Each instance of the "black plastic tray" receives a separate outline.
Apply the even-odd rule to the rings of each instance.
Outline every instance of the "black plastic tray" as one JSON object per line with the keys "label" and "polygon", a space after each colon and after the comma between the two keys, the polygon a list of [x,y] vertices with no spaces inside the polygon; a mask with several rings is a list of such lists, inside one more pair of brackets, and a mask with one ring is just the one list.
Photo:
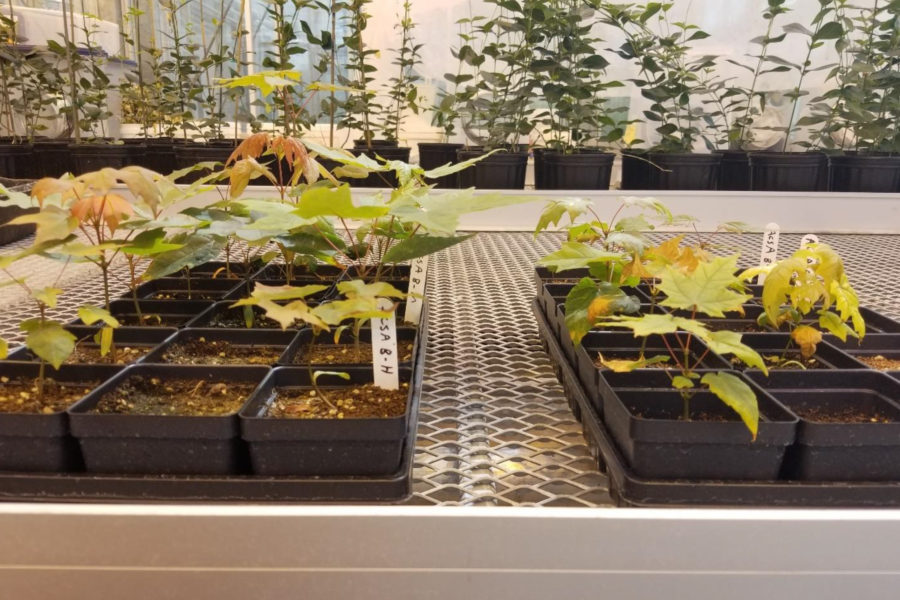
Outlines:
{"label": "black plastic tray", "polygon": [[631,472],[590,402],[575,372],[567,360],[536,298],[533,307],[541,338],[561,382],[573,413],[581,421],[585,435],[593,451],[599,455],[601,469],[605,468],[608,477],[610,493],[617,505],[642,507],[657,506],[756,506],[781,507],[877,507],[900,506],[900,482],[815,482],[781,481],[736,482],[689,480],[654,480],[641,478]]}
{"label": "black plastic tray", "polygon": [[413,399],[410,405],[407,435],[399,469],[395,473],[384,476],[294,477],[268,477],[248,475],[216,476],[107,475],[79,473],[43,474],[0,472],[0,501],[89,502],[122,502],[287,503],[330,502],[353,503],[390,503],[402,501],[411,494],[413,461],[427,337],[427,302],[420,321],[419,336],[412,377]]}

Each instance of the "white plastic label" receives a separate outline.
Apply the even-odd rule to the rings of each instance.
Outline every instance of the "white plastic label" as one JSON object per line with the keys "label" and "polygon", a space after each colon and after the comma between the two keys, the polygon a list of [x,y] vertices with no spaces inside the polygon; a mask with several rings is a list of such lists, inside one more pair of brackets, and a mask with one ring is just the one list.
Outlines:
{"label": "white plastic label", "polygon": [[[760,262],[760,266],[770,266],[776,262],[777,258],[780,229],[777,223],[768,223],[765,228],[764,237],[761,251]],[[760,274],[757,279],[758,284],[764,283],[765,279],[765,274]]]}
{"label": "white plastic label", "polygon": [[[399,389],[399,376],[396,319],[395,311],[392,311],[389,318],[375,318],[371,319],[373,358],[373,380],[375,385],[384,389],[395,390]],[[390,310],[395,305],[389,299],[379,298],[378,305],[380,310]]]}
{"label": "white plastic label", "polygon": [[404,319],[408,323],[418,324],[422,310],[426,283],[428,264],[428,257],[421,257],[413,260],[410,272],[410,281]]}

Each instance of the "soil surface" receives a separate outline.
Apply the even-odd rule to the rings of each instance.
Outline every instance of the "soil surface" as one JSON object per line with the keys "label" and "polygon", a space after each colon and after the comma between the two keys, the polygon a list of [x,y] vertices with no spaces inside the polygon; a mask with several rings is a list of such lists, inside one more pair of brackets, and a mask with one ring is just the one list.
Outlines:
{"label": "soil surface", "polygon": [[767,366],[771,369],[798,370],[805,370],[828,369],[829,367],[821,362],[815,355],[810,358],[803,358],[799,352],[788,352],[782,355],[763,354],[763,358]]}
{"label": "soil surface", "polygon": [[[212,316],[208,324],[209,327],[246,329],[247,326],[241,309],[220,312]],[[251,328],[277,329],[281,328],[279,323],[264,316],[263,312],[254,310],[255,317]]]}
{"label": "soil surface", "polygon": [[194,315],[170,315],[146,314],[139,316],[136,314],[121,314],[115,316],[122,326],[164,327],[172,327],[182,325]]}
{"label": "soil surface", "polygon": [[311,390],[278,389],[274,400],[268,411],[266,416],[278,418],[327,419],[362,418],[384,418],[402,416],[405,412],[409,390],[408,383],[401,383],[400,390],[385,390],[370,384],[336,389],[332,388],[319,392]]}
{"label": "soil surface", "polygon": [[229,415],[238,411],[245,402],[256,386],[251,384],[224,382],[212,382],[204,379],[184,380],[141,376],[135,375],[125,380],[114,390],[104,395],[92,412],[102,414],[169,415],[188,416],[212,416]]}
{"label": "soil surface", "polygon": [[[294,355],[293,364],[305,365],[310,364],[366,364],[372,362],[372,344],[361,343],[358,347],[352,343],[337,345],[325,345],[317,344],[309,351],[308,345],[304,345],[303,350]],[[400,344],[398,361],[404,362],[412,360],[413,344]]]}
{"label": "soil surface", "polygon": [[883,371],[892,370],[900,370],[900,359],[888,358],[881,355],[854,355],[854,358],[874,369]]}
{"label": "soil surface", "polygon": [[[91,364],[95,363],[106,364],[120,364],[118,365],[130,364],[150,352],[153,346],[138,346],[116,345],[114,353],[112,350],[105,356],[101,356],[99,345],[87,344],[79,344],[67,360],[66,363],[72,363]],[[111,360],[114,355],[116,360]]]}
{"label": "soil surface", "polygon": [[38,396],[38,388],[35,380],[28,378],[10,378],[3,376],[0,380],[0,412],[7,413],[25,413],[50,414],[64,410],[90,392],[100,382],[81,382],[76,384],[58,383],[49,378],[45,379],[44,395],[41,400]]}
{"label": "soil surface", "polygon": [[148,299],[155,300],[219,300],[225,296],[227,292],[221,291],[197,291],[189,292],[180,290],[174,291],[160,290],[150,295]]}
{"label": "soil surface", "polygon": [[188,340],[174,344],[165,350],[162,356],[163,362],[174,364],[191,365],[274,365],[286,347],[259,345],[239,345],[226,341],[207,341],[203,337],[193,340]]}
{"label": "soil surface", "polygon": [[791,406],[791,410],[801,417],[807,420],[822,423],[849,423],[853,424],[868,423],[893,423],[894,420],[876,409],[870,409],[854,406],[828,407],[813,406],[809,407],[799,406]]}
{"label": "soil surface", "polygon": [[716,331],[729,330],[742,333],[757,333],[771,331],[759,327],[755,321],[737,322],[733,321],[728,323],[715,320],[701,321],[710,331]]}

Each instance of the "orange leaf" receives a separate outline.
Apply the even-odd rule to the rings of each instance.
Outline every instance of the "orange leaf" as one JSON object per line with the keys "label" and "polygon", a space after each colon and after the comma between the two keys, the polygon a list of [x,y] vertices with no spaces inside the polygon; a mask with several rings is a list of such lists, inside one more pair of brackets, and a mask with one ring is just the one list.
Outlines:
{"label": "orange leaf", "polygon": [[802,357],[809,358],[813,356],[815,352],[817,344],[822,341],[822,333],[811,326],[805,325],[800,325],[791,332],[791,336],[794,341],[800,348]]}

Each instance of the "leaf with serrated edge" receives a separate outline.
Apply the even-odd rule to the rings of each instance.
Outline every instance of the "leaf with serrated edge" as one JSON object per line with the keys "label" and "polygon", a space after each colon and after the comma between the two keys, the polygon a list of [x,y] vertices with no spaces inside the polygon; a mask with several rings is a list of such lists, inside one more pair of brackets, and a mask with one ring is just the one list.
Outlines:
{"label": "leaf with serrated edge", "polygon": [[58,296],[63,293],[62,289],[51,287],[47,287],[32,291],[32,297],[40,303],[50,308],[56,308]]}
{"label": "leaf with serrated edge", "polygon": [[337,288],[339,292],[343,294],[349,299],[362,298],[369,299],[373,299],[381,297],[388,298],[404,298],[406,294],[397,289],[392,285],[386,282],[377,282],[367,283],[362,280],[351,280],[338,283]]}
{"label": "leaf with serrated edge", "polygon": [[367,204],[354,205],[349,186],[345,184],[337,188],[315,187],[309,188],[301,194],[296,211],[297,215],[304,218],[311,218],[323,216],[331,216],[348,219],[371,219],[383,216],[388,213],[389,207],[384,204],[371,203]]}
{"label": "leaf with serrated edge", "polygon": [[233,308],[238,306],[253,305],[264,300],[274,301],[283,300],[293,300],[307,297],[311,295],[328,289],[327,285],[314,284],[299,286],[291,286],[287,285],[279,286],[271,286],[260,283],[255,283],[252,291],[250,297],[239,300],[230,306]]}
{"label": "leaf with serrated edge", "polygon": [[617,373],[626,373],[638,369],[647,367],[651,365],[668,362],[670,357],[663,355],[659,355],[634,361],[622,359],[616,359],[606,360],[600,355],[600,361],[603,366]]}
{"label": "leaf with serrated edge", "polygon": [[848,335],[857,337],[856,332],[836,314],[830,311],[819,311],[819,326],[828,331],[837,337],[842,341],[846,341]]}
{"label": "leaf with serrated edge", "polygon": [[742,304],[752,297],[747,294],[741,294],[729,288],[739,281],[735,275],[738,255],[727,257],[718,257],[707,263],[701,263],[693,273],[687,274],[673,267],[666,268],[661,275],[658,289],[665,293],[667,297],[659,304],[668,307],[700,312],[713,317],[724,317],[724,311],[738,310]]}
{"label": "leaf with serrated edge", "polygon": [[57,369],[67,360],[74,350],[76,338],[73,334],[65,330],[58,322],[33,322],[27,328],[28,332],[25,343],[26,347],[43,360],[47,362]]}
{"label": "leaf with serrated edge", "polygon": [[732,354],[749,366],[758,368],[767,374],[768,370],[764,360],[756,351],[741,342],[741,334],[733,331],[724,330],[711,332],[705,340],[711,351],[721,354]]}
{"label": "leaf with serrated edge", "polygon": [[564,242],[560,249],[540,259],[537,265],[546,267],[554,272],[560,272],[577,269],[586,268],[595,263],[626,261],[629,255],[623,253],[609,252],[575,242]]}
{"label": "leaf with serrated edge", "polygon": [[705,373],[700,382],[709,387],[710,391],[738,414],[751,433],[753,441],[757,438],[759,418],[759,413],[756,395],[750,386],[736,376],[729,373],[719,372],[721,373]]}
{"label": "leaf with serrated edge", "polygon": [[472,233],[460,236],[440,236],[416,235],[400,242],[389,249],[382,258],[382,262],[388,264],[411,260],[429,255],[467,240],[476,234]]}
{"label": "leaf with serrated edge", "polygon": [[596,326],[609,327],[621,327],[631,329],[636,337],[646,337],[650,335],[672,333],[682,330],[696,335],[704,341],[708,339],[712,332],[704,325],[697,321],[668,314],[646,314],[638,317],[618,316],[607,317],[604,321],[596,323]]}

